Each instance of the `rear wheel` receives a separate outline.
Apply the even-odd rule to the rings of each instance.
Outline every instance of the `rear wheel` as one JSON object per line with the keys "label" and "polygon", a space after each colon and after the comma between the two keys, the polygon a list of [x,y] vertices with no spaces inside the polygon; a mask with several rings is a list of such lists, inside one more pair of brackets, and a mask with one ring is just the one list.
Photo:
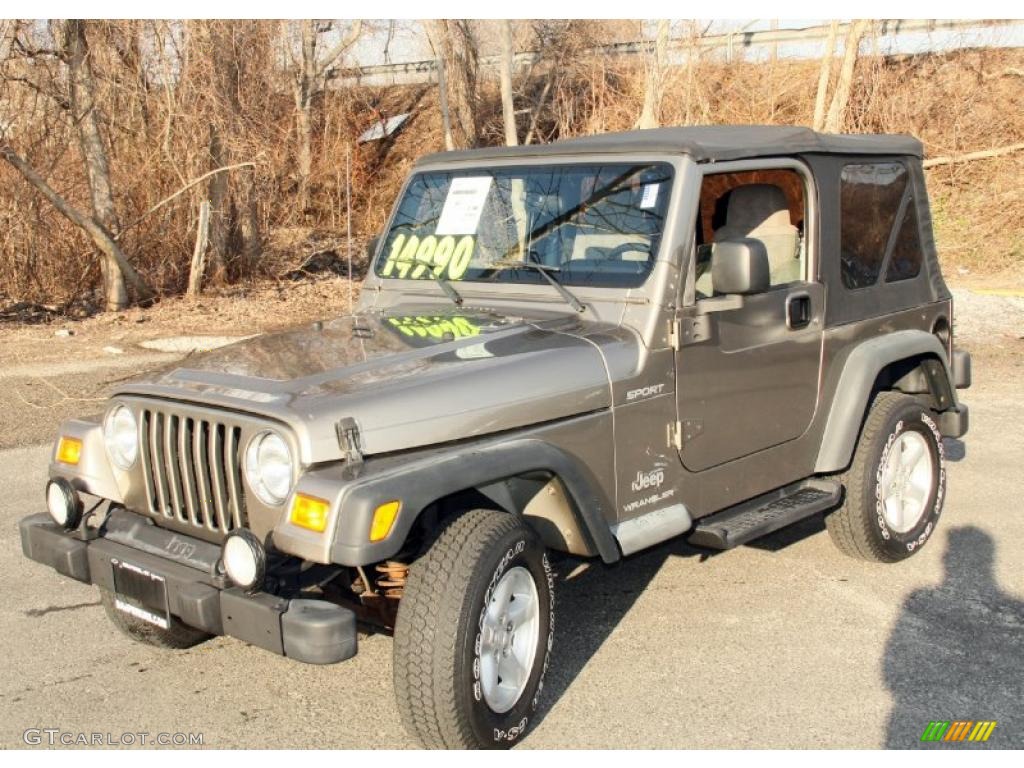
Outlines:
{"label": "rear wheel", "polygon": [[175,617],[171,616],[169,629],[163,629],[150,623],[129,615],[116,607],[113,593],[106,589],[100,588],[101,601],[108,618],[117,628],[131,639],[144,644],[170,649],[182,649],[191,647],[210,638],[209,634],[185,624]]}
{"label": "rear wheel", "polygon": [[867,418],[850,468],[842,478],[845,494],[843,505],[826,518],[826,525],[832,539],[841,551],[851,556],[875,562],[894,562],[907,558],[921,548],[933,533],[943,507],[946,483],[945,460],[940,433],[930,411],[914,398],[899,393],[883,392],[876,397]]}
{"label": "rear wheel", "polygon": [[518,518],[502,512],[475,509],[451,521],[423,557],[412,565],[396,621],[394,651],[394,676],[398,707],[407,730],[425,746],[433,748],[500,748],[512,746],[528,729],[536,711],[551,648],[553,629],[553,578],[544,548],[533,531]]}

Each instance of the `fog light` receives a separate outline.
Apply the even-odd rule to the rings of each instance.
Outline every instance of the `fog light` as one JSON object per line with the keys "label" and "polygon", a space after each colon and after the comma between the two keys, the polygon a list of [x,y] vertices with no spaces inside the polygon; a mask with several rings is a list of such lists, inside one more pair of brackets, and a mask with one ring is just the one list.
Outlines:
{"label": "fog light", "polygon": [[377,507],[374,513],[371,525],[369,538],[371,542],[376,542],[385,539],[389,534],[400,510],[401,506],[401,502],[396,500],[387,502]]}
{"label": "fog light", "polygon": [[76,529],[81,521],[83,507],[81,499],[77,492],[69,482],[61,477],[48,481],[46,489],[46,497],[48,512],[56,523],[69,530]]}
{"label": "fog light", "polygon": [[57,451],[57,461],[71,465],[77,465],[80,460],[82,448],[82,441],[76,438],[62,436],[59,441]]}
{"label": "fog light", "polygon": [[222,547],[222,562],[225,572],[234,584],[248,592],[256,592],[263,585],[266,569],[266,553],[262,544],[256,536],[246,529],[238,529],[227,536]]}
{"label": "fog light", "polygon": [[328,501],[300,493],[295,493],[289,517],[289,521],[293,524],[318,533],[324,532],[327,526],[330,505]]}

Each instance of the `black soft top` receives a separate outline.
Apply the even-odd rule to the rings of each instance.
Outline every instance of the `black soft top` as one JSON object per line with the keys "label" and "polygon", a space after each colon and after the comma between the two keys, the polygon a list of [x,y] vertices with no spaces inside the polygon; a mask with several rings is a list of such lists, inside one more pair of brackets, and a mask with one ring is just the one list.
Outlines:
{"label": "black soft top", "polygon": [[911,135],[899,134],[822,134],[805,127],[789,126],[737,126],[729,125],[662,128],[586,136],[556,141],[548,144],[510,147],[503,146],[429,154],[420,158],[416,165],[438,162],[470,160],[475,161],[567,155],[629,153],[660,153],[685,154],[699,162],[705,162],[814,153],[820,154],[857,155],[873,154],[923,157],[922,143]]}

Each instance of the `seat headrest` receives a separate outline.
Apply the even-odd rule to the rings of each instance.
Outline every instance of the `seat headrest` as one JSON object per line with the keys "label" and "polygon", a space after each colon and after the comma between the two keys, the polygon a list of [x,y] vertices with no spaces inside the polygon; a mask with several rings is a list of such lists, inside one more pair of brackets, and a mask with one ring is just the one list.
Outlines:
{"label": "seat headrest", "polygon": [[773,229],[787,229],[792,227],[788,203],[784,192],[780,187],[770,184],[750,184],[734,188],[729,197],[726,218],[726,226],[731,230],[743,230],[749,233],[756,230]]}

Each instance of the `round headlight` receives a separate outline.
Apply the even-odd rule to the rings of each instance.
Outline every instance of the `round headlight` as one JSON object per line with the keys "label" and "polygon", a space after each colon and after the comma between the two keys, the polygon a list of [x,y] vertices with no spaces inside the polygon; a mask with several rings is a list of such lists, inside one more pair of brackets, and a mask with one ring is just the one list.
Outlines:
{"label": "round headlight", "polygon": [[246,471],[248,482],[258,497],[266,504],[277,505],[285,501],[291,490],[294,470],[290,448],[285,440],[275,432],[267,431],[258,434],[250,441],[246,453]]}
{"label": "round headlight", "polygon": [[68,481],[62,478],[56,478],[48,482],[46,489],[46,499],[48,512],[56,523],[69,530],[77,528],[81,520],[82,512],[82,503],[78,494]]}
{"label": "round headlight", "polygon": [[115,465],[122,469],[129,469],[135,462],[138,454],[139,444],[139,434],[136,420],[130,409],[122,405],[118,405],[108,413],[104,423],[104,440],[108,454]]}
{"label": "round headlight", "polygon": [[230,533],[223,543],[221,558],[224,570],[235,585],[249,592],[257,591],[263,585],[266,569],[266,553],[259,539],[247,529],[239,529]]}

